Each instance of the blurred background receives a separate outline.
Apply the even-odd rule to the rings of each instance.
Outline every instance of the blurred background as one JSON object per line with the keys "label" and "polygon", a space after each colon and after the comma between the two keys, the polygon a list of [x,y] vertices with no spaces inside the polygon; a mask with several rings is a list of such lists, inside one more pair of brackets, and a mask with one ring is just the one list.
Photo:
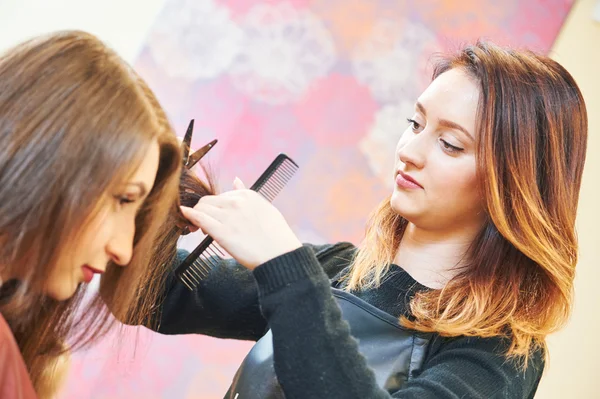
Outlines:
{"label": "blurred background", "polygon": [[[574,75],[586,98],[590,120],[589,147],[578,218],[581,253],[575,288],[575,309],[569,326],[549,339],[550,361],[536,398],[600,398],[597,360],[600,355],[600,298],[598,294],[600,245],[596,232],[600,219],[600,161],[594,156],[600,152],[600,1],[590,0],[291,0],[0,0],[0,51],[36,34],[62,29],[81,29],[94,33],[110,45],[145,78],[161,102],[181,136],[191,118],[197,120],[193,144],[196,148],[217,137],[219,143],[207,158],[222,190],[228,190],[235,175],[250,185],[280,151],[289,154],[300,166],[300,170],[275,202],[303,241],[316,243],[346,240],[359,244],[369,212],[392,189],[393,149],[412,112],[414,101],[430,80],[432,54],[456,49],[479,38],[552,55]],[[196,336],[166,337],[130,327],[121,334],[113,334],[92,349],[74,355],[69,376],[60,397],[68,399],[222,398],[250,343]],[[180,245],[191,248],[199,237],[189,237]]]}

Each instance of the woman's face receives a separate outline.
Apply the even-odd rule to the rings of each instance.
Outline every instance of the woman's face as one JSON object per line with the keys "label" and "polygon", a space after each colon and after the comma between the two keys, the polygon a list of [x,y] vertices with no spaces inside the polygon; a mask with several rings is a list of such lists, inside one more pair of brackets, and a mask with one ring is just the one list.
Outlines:
{"label": "woman's face", "polygon": [[419,98],[415,106],[415,112],[407,129],[397,144],[394,177],[396,183],[391,199],[391,206],[400,215],[418,227],[424,229],[450,232],[456,229],[468,229],[477,232],[484,223],[484,215],[476,172],[475,144],[476,136],[476,116],[480,92],[476,83],[462,69],[451,69],[435,79]]}
{"label": "woman's face", "polygon": [[81,282],[89,283],[95,274],[104,272],[109,261],[121,266],[126,266],[130,261],[132,256],[136,214],[153,186],[157,174],[159,161],[159,144],[153,140],[139,167],[125,184],[114,192],[108,193],[111,197],[97,214],[83,229],[69,251],[51,274],[46,282],[44,291],[49,296],[57,300],[65,300],[72,296]]}

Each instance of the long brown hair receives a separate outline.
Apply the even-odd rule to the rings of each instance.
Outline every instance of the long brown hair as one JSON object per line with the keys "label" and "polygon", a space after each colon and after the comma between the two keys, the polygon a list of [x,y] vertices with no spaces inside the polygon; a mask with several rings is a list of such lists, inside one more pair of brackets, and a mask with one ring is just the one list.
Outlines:
{"label": "long brown hair", "polygon": [[[105,333],[111,321],[105,303],[120,318],[131,321],[148,319],[160,291],[164,261],[151,256],[158,232],[176,202],[181,162],[181,151],[171,127],[151,91],[127,64],[95,37],[84,32],[67,31],[36,38],[12,48],[0,58],[0,220],[0,264],[2,275],[18,275],[20,282],[3,285],[0,312],[8,321],[19,345],[34,385],[41,397],[50,375],[46,371],[64,350],[89,343]],[[83,300],[86,287],[81,285],[71,299],[61,302],[45,297],[38,289],[77,235],[123,182],[136,170],[153,140],[157,140],[160,148],[159,167],[153,188],[137,215],[133,254],[130,264],[125,269],[110,263],[101,281],[101,290],[86,301],[85,312],[75,312]]]}
{"label": "long brown hair", "polygon": [[[482,183],[482,196],[488,220],[466,254],[467,264],[442,290],[432,290],[418,293],[410,304],[414,320],[401,319],[404,326],[425,332],[436,332],[444,336],[503,336],[512,340],[507,356],[521,356],[525,363],[533,350],[545,348],[545,336],[563,326],[571,311],[573,282],[578,253],[575,220],[587,142],[587,116],[583,97],[573,78],[561,65],[549,58],[529,52],[506,49],[489,43],[479,42],[450,57],[443,58],[434,69],[433,79],[453,68],[461,68],[477,81],[481,91],[477,118],[478,122],[477,158],[479,179]],[[407,221],[392,211],[388,198],[380,204],[371,217],[365,239],[354,260],[348,278],[348,290],[377,285],[396,255]]]}
{"label": "long brown hair", "polygon": [[[138,298],[145,305],[150,304],[149,312],[144,312],[144,317],[132,317],[124,314],[120,319],[124,323],[132,325],[143,325],[156,331],[161,317],[160,310],[165,297],[164,286],[164,278],[169,270],[174,264],[176,258],[178,239],[186,233],[189,222],[183,215],[178,206],[172,208],[170,214],[160,229],[152,255],[155,260],[150,267],[156,268],[156,273],[149,273],[149,277],[155,274],[162,275],[153,282],[148,281],[147,286],[156,285],[155,289],[151,289],[147,291],[140,291]],[[212,170],[205,165],[199,165],[202,178],[193,171],[183,166],[180,179],[178,203],[183,206],[194,207],[203,196],[217,194],[216,180]],[[154,303],[147,302],[154,299]]]}

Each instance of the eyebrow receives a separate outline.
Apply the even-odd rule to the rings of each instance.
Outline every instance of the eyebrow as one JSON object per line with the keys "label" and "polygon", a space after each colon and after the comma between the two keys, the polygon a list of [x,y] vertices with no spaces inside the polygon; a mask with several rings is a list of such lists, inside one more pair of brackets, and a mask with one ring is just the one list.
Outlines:
{"label": "eyebrow", "polygon": [[140,191],[139,195],[141,196],[139,197],[143,197],[146,195],[147,191],[146,187],[145,187],[144,183],[138,182],[134,182],[130,183],[127,183],[127,186],[133,186],[138,187]]}
{"label": "eyebrow", "polygon": [[[466,135],[467,137],[473,141],[475,141],[472,135],[465,128],[458,124],[454,122],[447,120],[443,119],[439,119],[439,124],[445,127],[450,129],[454,129],[460,131]],[[422,113],[426,118],[426,114],[427,116],[426,110],[423,105],[419,102],[417,102],[416,105],[417,110]]]}

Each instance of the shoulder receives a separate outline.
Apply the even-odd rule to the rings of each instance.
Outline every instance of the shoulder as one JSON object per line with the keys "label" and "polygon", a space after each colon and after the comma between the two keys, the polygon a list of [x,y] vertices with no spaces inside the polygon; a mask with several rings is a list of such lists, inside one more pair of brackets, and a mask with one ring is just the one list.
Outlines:
{"label": "shoulder", "polygon": [[352,244],[348,242],[341,242],[334,244],[319,245],[309,244],[302,244],[306,247],[312,250],[321,266],[329,278],[332,279],[349,266],[354,258],[357,248]]}
{"label": "shoulder", "polygon": [[516,356],[512,357],[506,355],[510,345],[510,339],[501,337],[442,337],[436,334],[432,340],[429,349],[424,365],[424,369],[451,362],[453,371],[473,381],[480,380],[484,384],[492,384],[497,394],[493,397],[532,398],[542,376],[545,365],[545,351],[540,348],[532,351],[527,360],[523,357]]}
{"label": "shoulder", "polygon": [[320,245],[304,243],[303,246],[311,249],[315,254],[319,260],[324,260],[330,258],[336,258],[342,260],[351,261],[357,249],[352,243],[346,242],[340,242],[333,244],[322,244]]}
{"label": "shoulder", "polygon": [[4,398],[7,397],[32,398],[36,396],[24,362],[11,330],[7,323],[0,313],[0,397]]}
{"label": "shoulder", "polygon": [[0,316],[0,346],[2,351],[3,356],[9,350],[16,349],[18,352],[18,347],[11,330],[8,324],[1,313]]}

